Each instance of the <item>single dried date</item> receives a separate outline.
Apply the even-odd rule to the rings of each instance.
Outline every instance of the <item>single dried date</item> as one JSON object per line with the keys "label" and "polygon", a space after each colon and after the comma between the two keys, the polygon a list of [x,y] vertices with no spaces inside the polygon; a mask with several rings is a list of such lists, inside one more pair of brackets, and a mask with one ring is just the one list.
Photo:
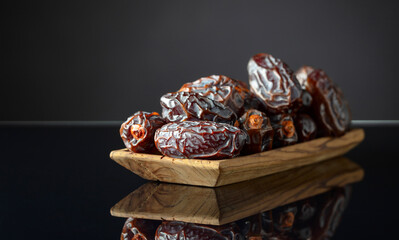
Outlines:
{"label": "single dried date", "polygon": [[299,114],[294,118],[295,128],[298,135],[298,142],[303,142],[311,140],[315,138],[316,138],[317,133],[317,129],[316,124],[312,118],[307,114]]}
{"label": "single dried date", "polygon": [[173,93],[168,93],[161,97],[162,115],[164,118],[170,122],[192,121],[199,120],[206,120],[225,123],[232,124],[237,120],[237,116],[231,109],[220,103],[202,95],[198,93],[192,92],[177,92]]}
{"label": "single dried date", "polygon": [[152,220],[141,219],[133,218],[128,218],[125,223],[122,230],[120,239],[123,240],[154,240],[155,238],[155,232],[159,224],[158,221]]}
{"label": "single dried date", "polygon": [[263,101],[268,111],[272,113],[285,113],[297,108],[296,103],[301,95],[301,87],[293,72],[286,63],[277,58],[274,58],[272,55],[264,53],[259,53],[251,58],[248,64],[249,82],[251,91],[255,93],[255,95]]}
{"label": "single dried date", "polygon": [[121,126],[120,131],[120,135],[126,147],[131,151],[139,153],[144,152],[152,152],[155,148],[154,139],[154,135],[155,131],[166,123],[164,119],[156,112],[151,113],[147,112],[139,111],[127,119]]}
{"label": "single dried date", "polygon": [[273,148],[283,147],[285,146],[292,145],[298,142],[298,136],[295,127],[293,118],[288,114],[280,114],[272,117],[272,126],[274,130],[274,133]]}
{"label": "single dried date", "polygon": [[246,154],[250,154],[255,153],[266,151],[271,149],[273,141],[274,131],[271,125],[270,120],[266,115],[266,114],[260,111],[253,109],[247,111],[244,115],[242,115],[238,121],[238,124],[240,128],[247,132],[248,138],[246,143],[242,151],[242,153]]}
{"label": "single dried date", "polygon": [[226,124],[207,121],[186,121],[178,123],[169,123],[158,129],[155,134],[155,142],[156,146],[161,153],[167,156],[177,158],[219,159],[230,158],[238,156],[245,143],[247,136],[245,132],[236,127]]}
{"label": "single dried date", "polygon": [[188,223],[176,221],[164,221],[158,228],[155,236],[157,240],[177,240],[175,239],[184,240],[197,240],[201,239],[212,240],[234,240],[243,239],[240,233],[238,228],[235,223],[228,224],[220,226],[202,225],[192,223]]}
{"label": "single dried date", "polygon": [[341,136],[349,129],[351,120],[351,115],[348,103],[344,97],[341,89],[337,87],[322,69],[316,69],[310,73],[305,84],[306,89],[311,94],[313,99],[312,106],[312,115],[315,119],[321,136]]}
{"label": "single dried date", "polygon": [[243,113],[246,99],[250,96],[250,92],[247,85],[243,82],[223,75],[213,75],[201,78],[193,82],[186,83],[181,87],[179,91],[188,92],[195,92],[201,95],[209,98],[231,108],[237,115],[241,115]]}

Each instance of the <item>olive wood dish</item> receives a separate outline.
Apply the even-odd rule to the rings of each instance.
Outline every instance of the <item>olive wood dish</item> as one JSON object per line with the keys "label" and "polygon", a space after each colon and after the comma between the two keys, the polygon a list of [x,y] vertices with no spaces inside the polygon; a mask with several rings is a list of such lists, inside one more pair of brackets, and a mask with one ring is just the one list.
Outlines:
{"label": "olive wood dish", "polygon": [[214,187],[240,182],[311,164],[342,155],[358,145],[363,140],[365,135],[363,129],[354,129],[339,137],[324,137],[301,143],[255,154],[228,159],[218,160],[178,159],[160,155],[135,153],[131,152],[126,149],[115,150],[110,153],[110,157],[119,164],[145,179],[165,182]]}
{"label": "olive wood dish", "polygon": [[311,197],[329,191],[335,187],[342,187],[363,180],[364,172],[360,166],[346,158],[340,157],[334,159],[271,175],[252,180],[215,188],[155,182],[148,182],[137,189],[118,202],[111,210],[111,215],[125,218],[130,217],[157,220],[172,220],[203,224],[220,225],[234,221],[281,206]]}

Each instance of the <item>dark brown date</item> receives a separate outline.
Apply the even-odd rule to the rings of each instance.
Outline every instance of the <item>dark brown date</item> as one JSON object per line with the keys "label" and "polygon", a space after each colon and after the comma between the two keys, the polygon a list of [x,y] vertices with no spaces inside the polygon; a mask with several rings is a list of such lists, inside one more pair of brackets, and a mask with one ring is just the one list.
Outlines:
{"label": "dark brown date", "polygon": [[205,120],[225,123],[232,124],[237,120],[237,115],[228,107],[220,103],[202,95],[198,93],[192,92],[177,92],[173,93],[169,93],[161,97],[162,115],[167,121],[172,122],[190,121],[201,120]]}
{"label": "dark brown date", "polygon": [[159,224],[158,221],[152,220],[141,219],[133,218],[128,218],[125,223],[123,227],[120,239],[123,240],[154,240],[155,238],[155,232]]}
{"label": "dark brown date", "polygon": [[266,151],[272,149],[272,145],[273,141],[274,131],[271,125],[270,120],[265,113],[259,111],[254,109],[250,109],[238,120],[239,127],[245,131],[246,131],[248,135],[248,139],[242,151],[242,153],[246,154],[250,154],[255,153]]}
{"label": "dark brown date", "polygon": [[204,77],[192,82],[187,83],[183,85],[179,91],[188,92],[195,92],[200,94],[213,100],[221,103],[226,106],[230,107],[237,115],[241,115],[244,110],[245,100],[250,96],[250,92],[247,85],[243,82],[223,75],[211,75],[213,76]]}
{"label": "dark brown date", "polygon": [[201,239],[212,240],[234,240],[243,239],[240,234],[238,229],[235,223],[219,226],[202,225],[191,223],[187,223],[175,221],[164,221],[158,228],[156,232],[156,239],[159,240],[197,240]]}
{"label": "dark brown date", "polygon": [[301,95],[301,87],[292,71],[287,64],[269,54],[263,53],[259,53],[251,58],[248,64],[249,82],[251,91],[254,92],[257,97],[263,101],[270,113],[284,113],[288,112],[296,107],[296,103]]}
{"label": "dark brown date", "polygon": [[165,120],[156,112],[151,113],[139,111],[127,119],[121,126],[120,131],[120,135],[126,147],[131,151],[139,153],[142,152],[151,152],[155,150],[154,138],[154,134],[157,129],[166,124]]}
{"label": "dark brown date", "polygon": [[316,138],[317,133],[317,129],[316,124],[312,118],[307,114],[299,114],[294,118],[295,128],[298,135],[298,142],[303,142],[311,140],[315,138]]}
{"label": "dark brown date", "polygon": [[298,142],[298,136],[295,127],[293,119],[290,114],[280,114],[278,115],[272,116],[272,125],[274,132],[273,148],[277,148],[286,146],[294,144]]}
{"label": "dark brown date", "polygon": [[308,77],[310,73],[314,71],[315,69],[313,67],[304,65],[306,66],[303,66],[295,72],[295,75],[298,81],[304,90],[305,89],[306,89],[305,85]]}
{"label": "dark brown date", "polygon": [[238,155],[243,147],[247,138],[247,134],[243,131],[236,127],[226,124],[207,121],[185,121],[178,123],[169,123],[158,129],[155,134],[155,142],[156,146],[161,153],[167,156],[175,158],[187,158],[210,159],[218,159],[231,158]]}
{"label": "dark brown date", "polygon": [[323,70],[317,69],[310,73],[305,84],[307,90],[311,94],[313,99],[312,108],[312,115],[317,124],[318,129],[321,136],[341,136],[349,129],[351,120],[351,115],[348,103],[345,99],[342,92],[327,75]]}

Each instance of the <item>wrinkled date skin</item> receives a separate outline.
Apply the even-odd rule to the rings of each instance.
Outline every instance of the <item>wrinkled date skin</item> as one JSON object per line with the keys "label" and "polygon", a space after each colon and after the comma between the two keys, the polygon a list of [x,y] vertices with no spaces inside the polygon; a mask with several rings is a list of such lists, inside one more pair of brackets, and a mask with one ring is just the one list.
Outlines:
{"label": "wrinkled date skin", "polygon": [[251,90],[259,99],[263,100],[264,103],[269,112],[274,113],[285,113],[297,108],[296,103],[301,95],[301,87],[293,72],[286,63],[277,58],[274,58],[272,55],[264,53],[259,53],[251,58],[248,64],[249,81]]}
{"label": "wrinkled date skin", "polygon": [[312,118],[307,114],[299,114],[294,118],[295,128],[298,135],[298,142],[303,142],[311,140],[316,138],[317,134],[317,129],[316,124]]}
{"label": "wrinkled date skin", "polygon": [[221,103],[226,106],[231,108],[237,115],[241,115],[243,113],[246,99],[250,97],[250,92],[247,85],[243,82],[223,75],[212,75],[210,76],[201,78],[195,81],[184,84],[179,91],[188,92],[194,92],[198,93],[203,96],[207,97],[213,100]]}
{"label": "wrinkled date skin", "polygon": [[231,158],[239,155],[239,154],[245,143],[248,135],[243,131],[236,127],[226,124],[207,121],[186,121],[184,122],[167,124],[157,130],[154,138],[156,146],[161,153],[169,157],[178,158],[217,159]]}
{"label": "wrinkled date skin", "polygon": [[239,126],[242,130],[246,131],[248,135],[248,139],[241,153],[247,154],[251,154],[266,151],[272,149],[272,145],[273,141],[274,131],[271,125],[270,120],[265,113],[259,111],[254,109],[251,109],[246,112],[238,121]]}
{"label": "wrinkled date skin", "polygon": [[239,231],[234,223],[226,225],[220,226],[200,225],[192,223],[187,223],[175,221],[164,221],[158,228],[156,232],[156,240],[197,240],[201,239],[206,240],[234,240],[243,239],[240,234]]}
{"label": "wrinkled date skin", "polygon": [[120,135],[126,147],[131,151],[139,153],[146,152],[152,152],[155,150],[154,137],[155,131],[166,123],[164,119],[156,112],[151,113],[140,111],[127,119],[121,126],[120,131]]}
{"label": "wrinkled date skin", "polygon": [[272,117],[272,126],[274,130],[274,133],[273,148],[277,148],[292,145],[298,142],[298,136],[295,127],[294,121],[290,114],[281,114],[280,115],[276,115]]}
{"label": "wrinkled date skin", "polygon": [[173,93],[168,93],[161,97],[162,115],[167,121],[172,122],[203,120],[233,124],[237,119],[237,115],[228,107],[220,103],[209,98],[205,97],[198,93],[192,92],[177,92]]}
{"label": "wrinkled date skin", "polygon": [[154,240],[155,238],[155,233],[157,228],[160,222],[153,220],[140,219],[134,218],[128,218],[125,223],[123,227],[120,239],[123,240]]}
{"label": "wrinkled date skin", "polygon": [[315,119],[319,132],[321,136],[341,136],[349,129],[351,120],[351,115],[348,103],[345,99],[342,92],[332,81],[323,70],[318,69],[311,72],[308,77],[305,85],[307,90],[311,94],[313,99],[312,108],[312,115]]}

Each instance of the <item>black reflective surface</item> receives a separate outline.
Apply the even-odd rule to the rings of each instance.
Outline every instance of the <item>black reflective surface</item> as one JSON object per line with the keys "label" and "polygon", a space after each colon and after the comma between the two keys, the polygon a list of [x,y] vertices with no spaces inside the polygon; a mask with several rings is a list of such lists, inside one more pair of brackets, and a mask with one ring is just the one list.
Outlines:
{"label": "black reflective surface", "polygon": [[[89,238],[104,239],[119,239],[125,219],[110,216],[109,210],[114,204],[147,181],[140,178],[113,162],[109,157],[109,151],[124,147],[118,135],[118,127],[30,127],[0,126],[1,154],[0,181],[0,205],[2,209],[0,216],[0,239],[85,239]],[[364,167],[365,176],[362,182],[354,184],[350,202],[342,217],[333,239],[374,239],[395,238],[398,212],[396,205],[399,201],[399,196],[396,192],[399,185],[397,163],[399,155],[398,139],[399,127],[388,126],[384,127],[366,127],[366,140],[345,156]]]}

